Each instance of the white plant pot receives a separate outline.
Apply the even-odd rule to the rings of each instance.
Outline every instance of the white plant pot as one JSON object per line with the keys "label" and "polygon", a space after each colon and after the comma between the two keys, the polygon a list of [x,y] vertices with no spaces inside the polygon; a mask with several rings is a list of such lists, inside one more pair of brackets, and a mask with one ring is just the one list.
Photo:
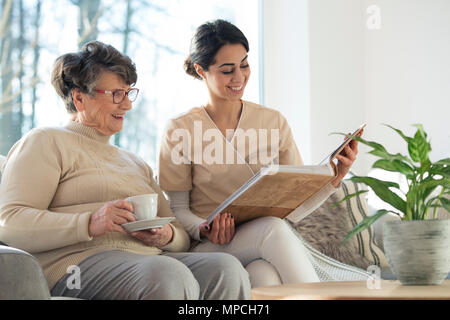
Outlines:
{"label": "white plant pot", "polygon": [[388,221],[383,224],[383,240],[386,257],[391,268],[392,272],[403,285],[440,285],[450,272],[450,220],[417,220],[415,221]]}

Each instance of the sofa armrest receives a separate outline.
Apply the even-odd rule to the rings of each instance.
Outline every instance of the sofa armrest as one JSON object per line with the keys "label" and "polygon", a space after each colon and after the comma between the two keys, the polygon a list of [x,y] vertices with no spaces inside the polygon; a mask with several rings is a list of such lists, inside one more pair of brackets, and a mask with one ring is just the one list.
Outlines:
{"label": "sofa armrest", "polygon": [[46,279],[41,267],[35,257],[24,251],[11,247],[0,245],[0,300],[45,300],[50,299],[50,293]]}

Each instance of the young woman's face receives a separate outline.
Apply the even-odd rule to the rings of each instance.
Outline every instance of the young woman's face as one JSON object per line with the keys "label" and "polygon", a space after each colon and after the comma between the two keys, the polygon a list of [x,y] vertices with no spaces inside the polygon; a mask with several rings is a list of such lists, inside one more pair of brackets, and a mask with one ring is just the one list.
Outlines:
{"label": "young woman's face", "polygon": [[208,71],[199,70],[199,72],[205,80],[211,97],[219,100],[236,101],[241,99],[250,75],[250,69],[247,52],[245,48],[242,44],[226,44],[217,53],[215,59],[215,63],[209,67]]}

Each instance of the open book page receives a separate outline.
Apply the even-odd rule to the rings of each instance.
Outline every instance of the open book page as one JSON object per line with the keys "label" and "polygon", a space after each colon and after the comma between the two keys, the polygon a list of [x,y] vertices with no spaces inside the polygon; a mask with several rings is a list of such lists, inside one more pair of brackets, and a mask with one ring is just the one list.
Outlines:
{"label": "open book page", "polygon": [[308,199],[332,181],[335,176],[331,166],[326,165],[324,166],[272,166],[263,168],[252,178],[221,204],[207,219],[208,223],[212,222],[215,216],[223,212],[230,212],[235,218],[235,223],[238,224],[262,216],[275,216],[283,218]]}
{"label": "open book page", "polygon": [[260,179],[263,175],[261,174],[261,170],[256,174],[243,185],[238,189],[231,195],[220,205],[211,213],[207,219],[208,224],[210,224],[217,214],[219,214],[224,211],[225,208],[234,201],[246,190],[247,190]]}

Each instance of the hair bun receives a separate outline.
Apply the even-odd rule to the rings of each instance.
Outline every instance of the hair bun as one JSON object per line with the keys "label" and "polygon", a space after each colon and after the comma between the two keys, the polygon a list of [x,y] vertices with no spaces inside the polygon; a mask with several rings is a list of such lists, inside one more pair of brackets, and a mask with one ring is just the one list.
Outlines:
{"label": "hair bun", "polygon": [[184,65],[184,69],[187,74],[197,79],[202,80],[202,79],[198,74],[195,68],[193,63],[192,62],[190,57],[189,57],[185,60]]}
{"label": "hair bun", "polygon": [[194,65],[198,65],[201,66],[203,71],[207,72],[209,71],[209,67],[215,63],[215,57],[217,53],[224,45],[231,44],[241,44],[248,53],[249,49],[248,41],[242,31],[228,21],[219,19],[209,22],[203,24],[197,28],[191,41],[189,52],[189,56],[184,63],[184,68],[186,73],[197,79],[203,79],[196,71]]}

